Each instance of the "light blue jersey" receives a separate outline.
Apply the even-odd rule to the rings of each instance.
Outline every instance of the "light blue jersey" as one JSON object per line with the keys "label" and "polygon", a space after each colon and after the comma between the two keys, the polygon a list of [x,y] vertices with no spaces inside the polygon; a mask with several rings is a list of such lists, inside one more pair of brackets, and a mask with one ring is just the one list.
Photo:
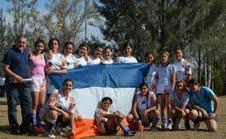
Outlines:
{"label": "light blue jersey", "polygon": [[215,94],[210,88],[206,87],[201,87],[200,91],[196,93],[191,93],[191,101],[196,105],[202,108],[208,112],[206,113],[213,113],[214,109],[214,106],[212,101],[212,97],[216,95]]}

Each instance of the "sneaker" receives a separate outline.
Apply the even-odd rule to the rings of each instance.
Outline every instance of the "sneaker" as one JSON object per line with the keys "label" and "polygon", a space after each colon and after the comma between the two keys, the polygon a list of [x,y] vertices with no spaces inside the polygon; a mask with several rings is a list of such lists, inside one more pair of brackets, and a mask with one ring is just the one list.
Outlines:
{"label": "sneaker", "polygon": [[38,134],[41,134],[45,132],[45,129],[42,127],[33,127],[33,131]]}
{"label": "sneaker", "polygon": [[167,128],[167,124],[165,123],[161,125],[161,129],[163,129],[163,130]]}
{"label": "sneaker", "polygon": [[167,127],[168,129],[172,129],[173,123],[173,122],[170,118],[167,123]]}
{"label": "sneaker", "polygon": [[160,130],[156,127],[151,127],[150,130],[153,131],[158,131]]}
{"label": "sneaker", "polygon": [[197,131],[199,129],[200,125],[200,123],[199,122],[195,122],[194,125],[194,131]]}
{"label": "sneaker", "polygon": [[136,134],[130,130],[128,131],[124,131],[124,136],[134,136]]}
{"label": "sneaker", "polygon": [[16,134],[14,135],[19,134],[19,126],[16,122],[15,124],[10,125],[10,133],[12,134]]}
{"label": "sneaker", "polygon": [[50,134],[46,135],[50,138],[55,138],[57,137],[53,134],[48,133]]}

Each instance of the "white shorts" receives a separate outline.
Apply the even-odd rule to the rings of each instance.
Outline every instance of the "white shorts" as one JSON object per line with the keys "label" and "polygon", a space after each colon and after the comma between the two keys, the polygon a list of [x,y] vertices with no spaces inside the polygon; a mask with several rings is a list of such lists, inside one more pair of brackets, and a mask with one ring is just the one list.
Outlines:
{"label": "white shorts", "polygon": [[32,81],[33,79],[32,86],[32,92],[40,92],[40,88],[43,87],[45,90],[46,86],[46,81],[45,77],[33,76],[32,77]]}

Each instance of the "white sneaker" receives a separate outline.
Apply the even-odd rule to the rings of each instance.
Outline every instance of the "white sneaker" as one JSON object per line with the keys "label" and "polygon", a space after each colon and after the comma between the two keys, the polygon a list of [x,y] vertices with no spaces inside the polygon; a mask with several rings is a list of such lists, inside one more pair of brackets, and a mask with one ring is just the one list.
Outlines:
{"label": "white sneaker", "polygon": [[53,134],[48,134],[48,137],[51,138],[55,138],[57,137]]}

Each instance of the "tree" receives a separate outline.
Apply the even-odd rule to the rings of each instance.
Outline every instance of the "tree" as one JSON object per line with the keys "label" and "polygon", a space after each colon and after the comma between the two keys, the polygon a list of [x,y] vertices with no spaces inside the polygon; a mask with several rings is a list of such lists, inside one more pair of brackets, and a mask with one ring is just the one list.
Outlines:
{"label": "tree", "polygon": [[1,46],[0,53],[0,59],[2,59],[4,54],[6,50],[7,42],[7,33],[6,35],[7,31],[7,26],[6,21],[3,15],[3,9],[0,9],[0,48]]}
{"label": "tree", "polygon": [[106,26],[102,28],[102,31],[105,36],[107,40],[113,40],[120,44],[126,40],[132,41],[136,47],[135,53],[138,58],[147,50],[152,50],[154,53],[157,49],[159,53],[164,50],[167,50],[171,52],[177,47],[181,47],[183,49],[190,46],[195,40],[199,38],[203,30],[207,29],[214,24],[215,20],[220,16],[223,10],[221,4],[224,0],[199,1],[165,0],[155,0],[151,1],[137,0],[125,0],[121,1],[115,0],[100,0],[100,4],[96,4],[101,14],[106,20]]}
{"label": "tree", "polygon": [[[32,37],[36,35],[33,34],[33,26],[30,26],[36,24],[37,14],[38,14],[35,6],[36,6],[38,0],[5,0],[8,1],[11,5],[12,6],[8,8],[8,12],[12,17],[12,21],[9,21],[8,26],[9,24],[7,31],[8,38],[7,40],[9,45],[11,45],[14,41],[15,37],[20,34],[24,34],[31,37],[27,38],[29,39],[29,43],[33,43],[34,38]],[[30,41],[31,40],[33,41]]]}
{"label": "tree", "polygon": [[77,33],[81,31],[81,28],[84,23],[85,20],[88,19],[92,18],[96,19],[97,17],[97,12],[93,6],[92,1],[88,1],[86,9],[86,13],[81,2],[85,2],[84,1],[78,0],[50,0],[47,4],[46,6],[48,10],[48,13],[44,15],[43,19],[42,20],[42,25],[50,37],[55,37],[59,38],[62,42],[65,42],[70,40],[74,40],[76,37]]}

